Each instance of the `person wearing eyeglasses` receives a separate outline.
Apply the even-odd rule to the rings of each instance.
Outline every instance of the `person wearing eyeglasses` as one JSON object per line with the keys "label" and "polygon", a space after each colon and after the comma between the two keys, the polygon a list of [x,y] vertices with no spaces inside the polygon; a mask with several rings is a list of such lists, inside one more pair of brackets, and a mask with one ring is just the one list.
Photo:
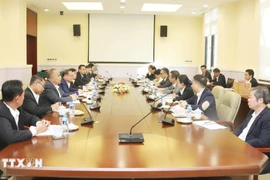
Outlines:
{"label": "person wearing eyeglasses", "polygon": [[160,73],[161,77],[163,80],[161,81],[159,86],[157,87],[159,88],[163,88],[170,87],[172,84],[169,79],[169,72],[168,68],[162,68]]}
{"label": "person wearing eyeglasses", "polygon": [[72,69],[67,69],[63,71],[63,78],[61,80],[60,86],[65,93],[70,94],[76,94],[78,95],[80,91],[83,91],[81,90],[80,90],[74,86],[73,81],[74,77],[74,73],[70,70]]}
{"label": "person wearing eyeglasses", "polygon": [[43,107],[39,106],[39,99],[40,95],[43,91],[45,82],[43,78],[37,75],[35,75],[31,77],[30,84],[25,90],[24,99],[23,105],[22,106],[24,110],[33,115],[35,115],[41,118],[43,116],[48,113],[58,109],[59,107],[59,103],[52,104],[51,106]]}

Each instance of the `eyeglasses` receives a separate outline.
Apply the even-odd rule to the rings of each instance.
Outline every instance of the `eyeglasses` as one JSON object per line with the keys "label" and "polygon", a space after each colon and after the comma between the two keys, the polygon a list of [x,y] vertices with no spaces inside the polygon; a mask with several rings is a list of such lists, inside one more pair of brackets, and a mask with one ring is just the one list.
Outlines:
{"label": "eyeglasses", "polygon": [[37,82],[37,84],[40,84],[44,89],[44,84],[40,83],[42,82]]}

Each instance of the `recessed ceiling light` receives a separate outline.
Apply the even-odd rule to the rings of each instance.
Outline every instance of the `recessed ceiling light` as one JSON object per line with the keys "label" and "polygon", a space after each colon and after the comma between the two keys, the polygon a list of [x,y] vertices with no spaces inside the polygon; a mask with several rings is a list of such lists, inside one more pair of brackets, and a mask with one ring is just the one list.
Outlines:
{"label": "recessed ceiling light", "polygon": [[103,10],[103,7],[101,2],[63,2],[63,3],[66,7],[67,9],[72,10]]}
{"label": "recessed ceiling light", "polygon": [[46,8],[45,7],[44,11],[47,12],[50,10]]}
{"label": "recessed ceiling light", "polygon": [[120,0],[120,3],[125,3],[127,1],[125,0]]}
{"label": "recessed ceiling light", "polygon": [[143,7],[142,7],[141,11],[153,11],[168,12],[174,12],[178,10],[182,5],[180,4],[156,4],[148,3],[144,3]]}
{"label": "recessed ceiling light", "polygon": [[196,12],[194,11],[192,11],[191,14],[196,14]]}
{"label": "recessed ceiling light", "polygon": [[210,6],[206,4],[202,6],[205,8],[208,8]]}
{"label": "recessed ceiling light", "polygon": [[120,8],[123,9],[126,7],[124,5],[120,5]]}

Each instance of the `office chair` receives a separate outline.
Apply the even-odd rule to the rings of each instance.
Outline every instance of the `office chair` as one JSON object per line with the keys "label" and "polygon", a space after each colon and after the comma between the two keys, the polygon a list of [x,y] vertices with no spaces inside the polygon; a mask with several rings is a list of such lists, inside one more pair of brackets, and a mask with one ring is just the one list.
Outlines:
{"label": "office chair", "polygon": [[214,96],[216,104],[216,108],[217,106],[218,108],[219,102],[222,96],[225,92],[224,88],[221,86],[216,86],[212,89],[212,93]]}
{"label": "office chair", "polygon": [[219,119],[226,122],[227,120],[227,123],[222,123],[228,125],[229,125],[232,131],[234,130],[234,121],[238,112],[240,106],[241,100],[241,96],[238,94],[234,92],[229,91],[222,95],[222,96],[219,101],[219,103],[217,107],[217,112]]}
{"label": "office chair", "polygon": [[227,78],[227,82],[226,87],[228,88],[232,88],[233,87],[234,79],[230,78]]}

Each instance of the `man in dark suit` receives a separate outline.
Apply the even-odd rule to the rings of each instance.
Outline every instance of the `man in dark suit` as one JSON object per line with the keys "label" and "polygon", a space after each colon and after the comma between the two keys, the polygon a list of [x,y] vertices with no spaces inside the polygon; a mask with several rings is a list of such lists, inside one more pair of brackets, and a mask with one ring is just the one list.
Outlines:
{"label": "man in dark suit", "polygon": [[50,106],[44,107],[39,106],[39,97],[40,95],[43,91],[45,82],[43,78],[37,75],[35,75],[31,77],[31,78],[29,87],[26,88],[24,96],[24,101],[22,106],[24,110],[31,114],[35,115],[41,118],[43,116],[48,113],[58,109],[59,107],[59,103],[56,103]]}
{"label": "man in dark suit", "polygon": [[[3,98],[0,102],[0,151],[8,145],[17,142],[31,139],[34,136],[39,133],[46,131],[50,123],[46,120],[38,121],[41,120],[37,117],[28,113],[21,108],[20,107],[24,100],[24,92],[22,86],[22,82],[18,80],[10,80],[5,82],[2,86],[2,94]],[[24,130],[24,125],[29,126],[29,130]]]}
{"label": "man in dark suit", "polygon": [[205,65],[201,65],[200,70],[201,68],[202,74],[203,76],[207,78],[208,82],[211,82],[212,81],[212,77],[210,72],[207,70]]}
{"label": "man in dark suit", "polygon": [[218,120],[218,116],[217,115],[215,99],[213,95],[209,89],[207,87],[206,89],[207,81],[206,77],[203,76],[198,74],[193,77],[192,86],[193,89],[197,94],[193,96],[185,101],[180,101],[180,105],[185,108],[186,108],[188,104],[190,104],[192,108],[192,110],[194,110],[198,108],[203,111],[205,116],[206,116],[210,119],[214,120]]}
{"label": "man in dark suit", "polygon": [[194,95],[194,91],[193,90],[190,86],[188,77],[186,75],[182,74],[177,77],[177,85],[180,90],[178,93],[173,94],[174,97],[176,97],[172,100],[175,101],[186,100],[190,98]]}
{"label": "man in dark suit", "polygon": [[216,67],[213,71],[214,73],[214,77],[211,83],[214,85],[219,85],[224,87],[225,89],[226,87],[226,80],[224,75],[219,72],[221,71],[217,68]]}
{"label": "man in dark suit", "polygon": [[179,75],[180,75],[178,71],[174,70],[170,72],[169,79],[171,83],[171,86],[170,86],[166,88],[161,89],[161,91],[164,91],[162,92],[166,94],[171,93],[179,93],[180,90],[177,85],[177,79]]}
{"label": "man in dark suit", "polygon": [[44,89],[45,87],[45,89],[40,96],[39,102],[40,104],[40,106],[44,106],[47,107],[57,102],[66,103],[66,102],[70,102],[76,100],[77,100],[78,96],[75,94],[71,94],[64,93],[64,92],[61,87],[57,86],[59,85],[61,81],[61,77],[59,71],[55,69],[50,69],[48,72],[48,79],[45,83]]}
{"label": "man in dark suit", "polygon": [[89,63],[85,68],[86,68],[85,79],[87,82],[90,82],[92,78],[94,78],[98,75],[94,73],[95,69],[95,65],[93,63]]}
{"label": "man in dark suit", "polygon": [[61,79],[61,81],[60,86],[65,93],[70,94],[76,94],[78,95],[80,90],[79,89],[74,87],[73,83],[73,79],[74,75],[72,71],[69,69],[67,69],[63,71],[63,79]]}
{"label": "man in dark suit", "polygon": [[85,77],[85,65],[79,65],[77,74],[74,84],[76,87],[80,88],[84,85],[88,83],[87,79]]}
{"label": "man in dark suit", "polygon": [[169,77],[169,72],[168,68],[162,68],[160,73],[161,77],[163,80],[161,81],[159,86],[157,87],[160,88],[165,88],[171,86],[172,84],[170,81],[168,75]]}
{"label": "man in dark suit", "polygon": [[148,69],[148,73],[147,73],[145,78],[147,78],[151,81],[153,81],[155,78],[155,73],[156,67],[153,65],[149,65]]}
{"label": "man in dark suit", "polygon": [[250,82],[251,83],[251,87],[255,87],[258,86],[257,80],[254,78],[254,74],[255,74],[253,70],[251,69],[247,69],[245,72],[245,82]]}
{"label": "man in dark suit", "polygon": [[[243,123],[234,131],[234,134],[240,138],[242,140],[254,147],[270,147],[270,110],[267,106],[270,100],[269,99],[270,95],[268,90],[266,87],[262,87],[258,86],[259,87],[252,88],[248,100],[248,105],[250,109],[251,109]],[[262,172],[262,174],[270,172],[270,163],[268,163],[268,164]]]}

